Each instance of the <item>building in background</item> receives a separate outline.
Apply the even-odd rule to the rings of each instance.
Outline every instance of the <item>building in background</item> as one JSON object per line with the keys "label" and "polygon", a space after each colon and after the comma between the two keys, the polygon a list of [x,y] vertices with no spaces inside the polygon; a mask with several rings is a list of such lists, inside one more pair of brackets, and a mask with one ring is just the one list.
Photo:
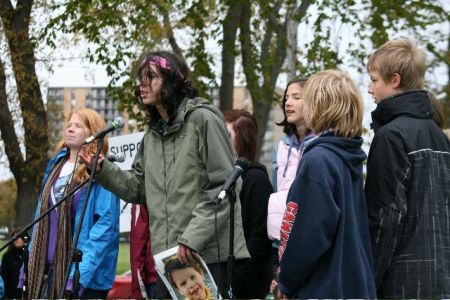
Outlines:
{"label": "building in background", "polygon": [[[49,87],[48,90],[47,109],[47,113],[49,124],[49,132],[50,144],[53,148],[62,137],[63,131],[63,125],[65,120],[72,109],[85,107],[94,109],[102,115],[108,125],[117,117],[123,115],[118,109],[118,103],[107,96],[106,87]],[[126,127],[121,131],[113,131],[111,134],[112,136],[128,132]]]}
{"label": "building in background", "polygon": [[[124,128],[120,131],[112,131],[111,136],[137,131],[136,120],[128,120],[128,113],[117,110],[119,103],[108,97],[106,86],[87,87],[49,87],[48,92],[47,107],[49,126],[49,136],[51,148],[54,148],[61,138],[64,131],[63,126],[65,120],[72,109],[85,107],[94,109],[102,115],[108,125],[118,116],[122,116],[126,120]],[[278,142],[282,135],[282,127],[275,125],[275,122],[279,122],[283,120],[283,114],[279,104],[274,103],[268,122],[263,145],[261,151],[260,162],[266,165],[270,173],[271,169],[271,161],[274,144]],[[244,109],[253,113],[253,106],[249,91],[244,87],[234,87],[234,109]],[[219,107],[219,90],[215,88],[210,90],[210,93],[213,105]],[[282,91],[277,90],[281,100]]]}

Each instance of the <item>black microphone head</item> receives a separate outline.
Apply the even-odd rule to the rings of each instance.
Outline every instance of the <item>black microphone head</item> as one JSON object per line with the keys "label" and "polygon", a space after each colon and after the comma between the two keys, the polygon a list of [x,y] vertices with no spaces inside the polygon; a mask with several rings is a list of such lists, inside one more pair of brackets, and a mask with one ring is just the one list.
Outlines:
{"label": "black microphone head", "polygon": [[124,118],[120,117],[116,117],[118,118],[115,118],[113,122],[111,124],[115,129],[122,128],[124,127],[125,123],[125,122]]}
{"label": "black microphone head", "polygon": [[243,157],[242,157],[238,159],[235,164],[235,167],[239,167],[242,171],[243,173],[250,165],[251,163],[252,162],[247,159]]}
{"label": "black microphone head", "polygon": [[24,232],[20,237],[24,242],[25,244],[29,244],[28,243],[30,239],[30,237],[28,233],[29,232]]}
{"label": "black microphone head", "polygon": [[111,154],[107,156],[107,159],[112,162],[123,162],[125,161],[125,157],[123,153],[118,153],[116,154]]}

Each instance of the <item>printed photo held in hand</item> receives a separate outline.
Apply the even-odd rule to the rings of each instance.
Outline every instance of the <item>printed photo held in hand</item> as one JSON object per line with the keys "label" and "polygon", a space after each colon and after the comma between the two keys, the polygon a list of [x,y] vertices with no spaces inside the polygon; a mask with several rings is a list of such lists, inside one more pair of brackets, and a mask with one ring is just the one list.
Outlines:
{"label": "printed photo held in hand", "polygon": [[154,257],[158,273],[170,293],[171,297],[174,299],[221,299],[217,287],[210,272],[202,258],[196,253],[194,254],[195,258],[193,262],[187,264],[180,261],[177,256],[178,246],[155,255]]}

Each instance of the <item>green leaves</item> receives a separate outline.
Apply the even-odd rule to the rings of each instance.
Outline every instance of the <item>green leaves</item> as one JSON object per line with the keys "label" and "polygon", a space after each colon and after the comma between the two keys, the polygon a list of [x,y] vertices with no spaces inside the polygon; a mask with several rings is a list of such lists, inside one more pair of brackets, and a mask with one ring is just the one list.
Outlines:
{"label": "green leaves", "polygon": [[[449,15],[437,0],[276,0],[272,1],[262,0],[172,0],[168,1],[160,0],[149,1],[141,0],[73,0],[54,4],[53,9],[59,13],[42,32],[48,44],[56,48],[55,40],[59,33],[81,35],[91,43],[88,55],[91,61],[105,65],[108,73],[112,77],[111,86],[125,80],[125,89],[131,89],[133,80],[133,65],[143,52],[156,49],[169,49],[185,57],[191,69],[193,80],[203,95],[207,95],[210,88],[217,85],[217,68],[223,62],[218,60],[219,48],[226,46],[222,42],[223,21],[232,3],[238,3],[243,7],[235,20],[239,40],[232,44],[233,53],[238,54],[236,63],[243,63],[237,70],[242,71],[247,86],[255,101],[272,101],[276,82],[280,74],[285,71],[281,68],[286,56],[286,48],[291,44],[295,45],[296,60],[284,68],[295,68],[298,74],[306,75],[328,68],[339,68],[346,64],[365,72],[366,58],[374,49],[393,37],[411,36],[424,43],[439,62],[443,59],[442,50],[436,47],[436,41],[445,41],[445,37],[438,31],[430,37],[429,30],[435,24],[449,22]],[[286,25],[293,21],[299,28],[297,41],[288,41]],[[124,99],[122,105],[135,103]]]}

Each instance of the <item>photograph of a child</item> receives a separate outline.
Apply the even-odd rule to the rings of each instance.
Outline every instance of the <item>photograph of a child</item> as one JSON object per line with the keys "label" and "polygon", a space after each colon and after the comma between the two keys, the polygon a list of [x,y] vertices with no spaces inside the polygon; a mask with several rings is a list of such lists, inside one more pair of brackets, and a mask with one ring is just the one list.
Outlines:
{"label": "photograph of a child", "polygon": [[206,265],[198,254],[194,263],[189,264],[185,264],[179,261],[176,255],[177,247],[176,247],[155,255],[155,259],[157,267],[157,271],[166,285],[173,299],[193,299],[197,300],[204,299],[216,299],[221,298],[217,291],[217,287]]}

